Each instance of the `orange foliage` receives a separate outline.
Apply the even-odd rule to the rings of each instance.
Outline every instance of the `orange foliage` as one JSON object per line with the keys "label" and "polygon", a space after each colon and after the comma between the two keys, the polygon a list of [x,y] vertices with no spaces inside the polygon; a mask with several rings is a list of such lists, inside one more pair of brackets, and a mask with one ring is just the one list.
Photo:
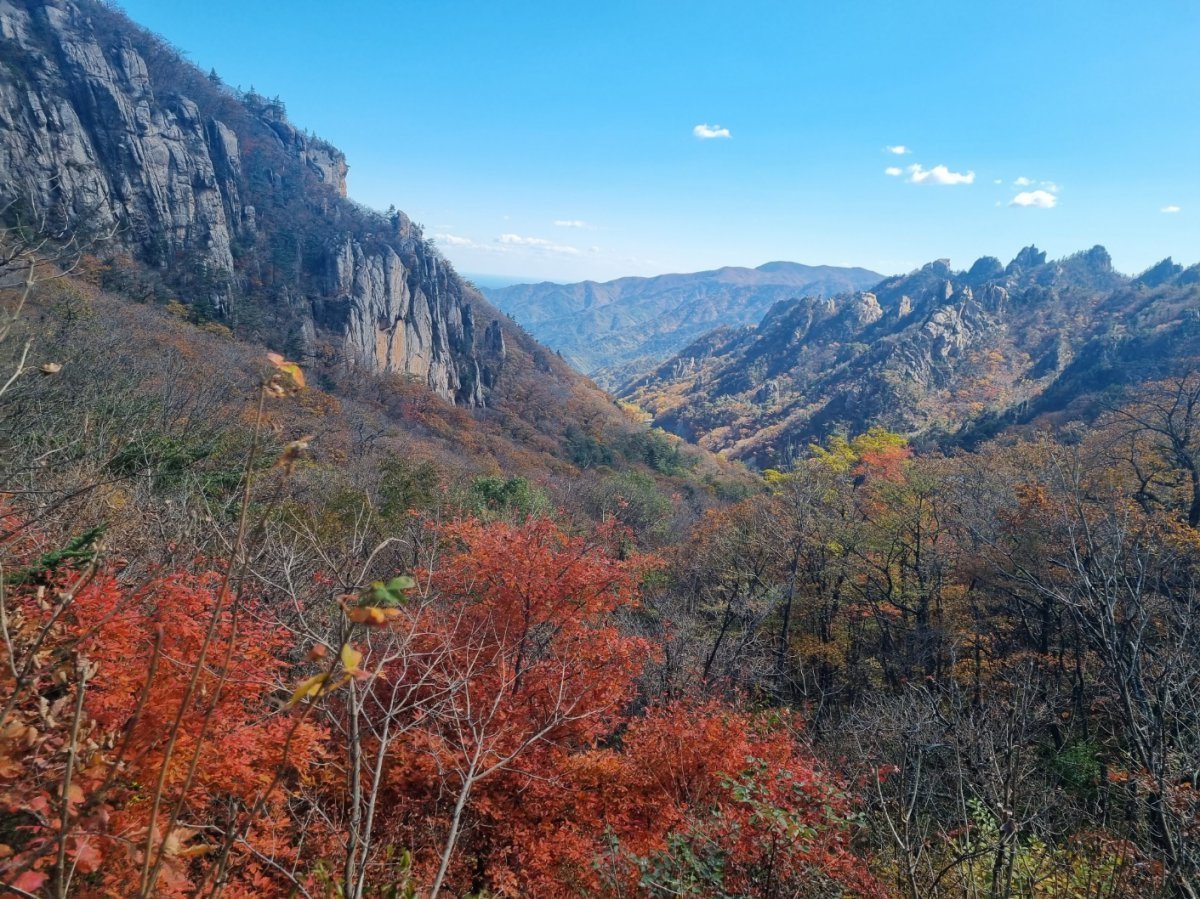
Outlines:
{"label": "orange foliage", "polygon": [[430,577],[440,600],[425,611],[423,646],[395,676],[420,677],[428,694],[450,696],[449,702],[430,706],[395,749],[387,807],[394,809],[392,843],[415,848],[420,871],[435,869],[456,795],[469,793],[461,851],[449,881],[466,887],[473,879],[510,892],[540,876],[527,854],[539,851],[528,839],[530,822],[543,816],[536,801],[530,801],[574,754],[590,750],[622,721],[651,648],[646,641],[620,633],[615,614],[636,604],[637,584],[646,562],[620,559],[580,538],[569,537],[551,522],[537,519],[519,527],[500,523],[486,525],[474,519],[448,524],[440,533],[452,547],[432,573],[420,573],[418,581]]}
{"label": "orange foliage", "polygon": [[[50,588],[23,589],[8,596],[12,645],[18,649],[0,672],[0,694],[15,701],[0,730],[0,801],[9,820],[0,835],[7,848],[0,878],[33,892],[55,877],[58,835],[66,833],[66,868],[72,872],[72,896],[105,896],[134,894],[141,873],[153,795],[164,763],[165,745],[214,609],[221,576],[171,574],[133,590],[112,573],[76,573]],[[266,699],[277,686],[288,636],[261,621],[249,602],[224,608],[192,701],[182,716],[179,737],[168,766],[151,852],[164,858],[154,895],[193,895],[215,841],[206,828],[223,825],[226,807],[250,805],[270,782],[282,760],[280,748],[294,721],[271,713]],[[283,799],[278,792],[248,836],[248,843],[264,857],[285,863],[296,856],[294,834],[284,829]],[[263,896],[287,894],[274,871],[242,847],[233,852],[227,896]],[[290,778],[302,777],[318,751],[316,729],[300,722],[286,763]],[[178,825],[164,838],[162,829],[188,778],[194,756],[196,765]],[[15,683],[11,661],[22,672],[31,657],[29,675]],[[73,712],[82,694],[80,714]]]}
{"label": "orange foliage", "polygon": [[878,895],[865,867],[850,851],[850,801],[792,736],[793,718],[768,720],[711,703],[676,703],[634,719],[627,709],[651,646],[618,630],[614,616],[634,605],[645,560],[623,560],[542,520],[516,526],[467,520],[441,530],[453,548],[429,576],[442,601],[429,615],[428,633],[438,632],[438,650],[427,646],[431,690],[457,693],[448,706],[430,706],[393,750],[386,807],[390,810],[387,842],[414,850],[418,881],[431,877],[453,820],[455,798],[481,769],[488,772],[470,785],[460,838],[446,884],[452,894],[483,891],[512,896],[631,895],[654,865],[668,864],[681,842],[724,855],[725,890],[756,896],[765,877],[798,888],[833,881],[862,895]]}
{"label": "orange foliage", "polygon": [[618,747],[576,755],[559,771],[556,780],[534,783],[528,801],[538,813],[524,815],[525,860],[529,866],[525,887],[534,895],[640,895],[650,879],[687,878],[689,855],[721,861],[723,895],[768,895],[772,881],[787,895],[804,895],[804,887],[834,881],[858,895],[880,895],[864,866],[849,850],[849,800],[813,768],[813,761],[785,728],[755,715],[734,711],[716,702],[677,702],[656,709],[629,723]]}
{"label": "orange foliage", "polygon": [[[568,535],[547,519],[516,526],[470,519],[439,528],[445,552],[431,570],[416,572],[427,591],[382,608],[383,620],[358,623],[361,651],[343,646],[344,671],[366,686],[311,691],[303,711],[282,714],[268,699],[290,678],[283,660],[293,641],[247,599],[221,603],[222,575],[171,574],[134,589],[109,572],[78,571],[48,587],[20,588],[7,598],[14,656],[4,664],[4,695],[18,698],[0,729],[0,798],[11,823],[0,830],[0,878],[31,893],[52,887],[62,868],[57,862],[61,833],[74,896],[135,894],[147,844],[164,858],[152,895],[193,895],[211,885],[223,831],[241,826],[264,794],[269,797],[231,854],[223,896],[285,896],[298,884],[320,893],[344,846],[345,781],[327,759],[344,758],[343,728],[320,729],[308,719],[319,702],[337,719],[360,688],[379,701],[359,704],[360,715],[387,708],[395,735],[385,755],[367,882],[431,884],[446,858],[445,891],[517,896],[630,895],[661,877],[694,878],[693,858],[719,858],[724,891],[765,896],[763,883],[779,884],[792,895],[833,883],[856,895],[878,895],[865,866],[852,852],[851,801],[796,739],[797,719],[738,712],[716,702],[669,704],[636,718],[630,708],[653,647],[619,623],[637,608],[639,583],[653,560],[619,556],[620,535],[604,529],[593,540]],[[372,662],[373,640],[392,629],[412,635],[403,652]],[[169,762],[163,752],[192,675],[199,677]],[[296,803],[327,810],[303,827],[288,811]],[[215,612],[215,640],[198,675],[195,660]],[[148,840],[153,797],[165,763],[162,810]],[[409,688],[410,704],[387,706],[382,700]],[[360,747],[369,755],[380,731],[367,729]],[[182,802],[178,824],[166,832],[176,800]],[[31,659],[29,678],[11,673]]]}

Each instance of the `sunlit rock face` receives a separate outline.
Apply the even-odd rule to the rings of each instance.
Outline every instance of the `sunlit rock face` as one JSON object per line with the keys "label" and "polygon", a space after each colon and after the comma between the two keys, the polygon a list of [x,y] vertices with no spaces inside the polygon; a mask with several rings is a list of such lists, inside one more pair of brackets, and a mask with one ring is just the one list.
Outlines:
{"label": "sunlit rock face", "polygon": [[[255,337],[308,351],[334,346],[348,365],[413,378],[449,400],[468,405],[483,405],[505,359],[503,334],[495,312],[463,282],[403,213],[379,215],[346,200],[347,163],[341,151],[288,123],[281,101],[235,92],[195,69],[162,41],[134,26],[118,12],[88,0],[0,0],[0,37],[5,65],[0,66],[0,198],[21,220],[103,239],[96,252],[126,255],[157,275],[179,298],[233,322],[253,317],[265,331]],[[475,316],[485,316],[476,346]]]}

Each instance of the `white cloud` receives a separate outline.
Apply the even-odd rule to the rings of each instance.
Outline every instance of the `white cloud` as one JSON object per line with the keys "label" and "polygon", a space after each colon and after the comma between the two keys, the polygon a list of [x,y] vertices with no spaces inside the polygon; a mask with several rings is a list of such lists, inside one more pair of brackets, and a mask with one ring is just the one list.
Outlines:
{"label": "white cloud", "polygon": [[993,183],[997,185],[999,185],[1003,184],[1003,179],[994,179]]}
{"label": "white cloud", "polygon": [[1038,190],[1019,192],[1012,200],[1009,205],[1014,206],[1049,209],[1055,207],[1058,198],[1053,194],[1045,190]]}
{"label": "white cloud", "polygon": [[496,238],[496,242],[506,247],[524,247],[543,252],[564,255],[579,255],[579,250],[575,247],[557,244],[543,238],[527,237],[510,233],[505,233]]}
{"label": "white cloud", "polygon": [[949,185],[972,184],[976,174],[972,171],[961,173],[951,171],[944,165],[938,165],[926,170],[919,164],[913,164],[908,167],[909,176],[908,181],[915,184]]}
{"label": "white cloud", "polygon": [[1164,207],[1160,210],[1163,213],[1172,214],[1181,212],[1181,207],[1177,205],[1172,204]]}
{"label": "white cloud", "polygon": [[585,221],[579,220],[556,220],[552,223],[558,227],[580,229],[586,229],[590,227]]}
{"label": "white cloud", "polygon": [[467,238],[447,233],[439,233],[434,235],[436,241],[447,246],[458,247],[475,247],[476,245],[473,241]]}
{"label": "white cloud", "polygon": [[474,250],[492,254],[538,254],[572,256],[579,255],[581,251],[574,246],[562,245],[550,240],[534,237],[527,237],[512,233],[502,234],[490,242],[479,243],[469,238],[449,233],[436,233],[433,238],[442,247]]}
{"label": "white cloud", "polygon": [[[1019,176],[1012,182],[1012,186],[1018,188],[1039,188],[1045,191],[1056,194],[1060,191],[1059,185],[1055,182],[1047,180],[1039,180],[1023,176]],[[997,184],[1002,183],[998,179]]]}
{"label": "white cloud", "polygon": [[885,174],[889,176],[898,176],[902,175],[902,169],[898,167],[893,166],[891,167],[887,167],[884,171]]}
{"label": "white cloud", "polygon": [[904,155],[912,153],[912,149],[904,145],[890,145],[885,148],[886,152],[897,155]]}
{"label": "white cloud", "polygon": [[731,138],[731,133],[729,129],[719,125],[699,124],[693,127],[692,134],[699,139]]}
{"label": "white cloud", "polygon": [[530,237],[525,237],[515,234],[509,233],[505,233],[496,238],[497,242],[504,244],[537,247],[550,245],[551,242],[545,239]]}

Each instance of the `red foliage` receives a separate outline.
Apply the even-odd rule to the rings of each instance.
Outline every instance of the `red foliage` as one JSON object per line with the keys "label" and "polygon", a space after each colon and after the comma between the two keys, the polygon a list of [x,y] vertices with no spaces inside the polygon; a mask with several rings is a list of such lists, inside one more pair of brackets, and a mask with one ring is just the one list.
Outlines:
{"label": "red foliage", "polygon": [[493,767],[472,786],[447,884],[452,894],[484,890],[503,895],[571,896],[640,893],[639,880],[658,864],[670,865],[681,841],[722,855],[728,891],[747,895],[770,894],[769,881],[796,888],[833,881],[864,895],[877,895],[864,866],[850,851],[850,802],[792,736],[792,719],[771,722],[712,703],[671,705],[631,719],[627,708],[650,646],[618,629],[613,616],[634,605],[644,561],[623,561],[543,520],[515,526],[465,521],[442,530],[454,547],[430,576],[441,600],[429,620],[449,651],[433,653],[437,690],[460,690],[450,706],[425,714],[394,750],[387,806],[393,813],[388,841],[415,850],[419,881],[432,874],[453,820],[453,801],[476,769]]}
{"label": "red foliage", "polygon": [[[555,776],[533,784],[523,804],[534,809],[522,817],[522,888],[532,895],[641,895],[651,880],[666,887],[669,881],[733,895],[804,895],[832,882],[859,896],[883,896],[861,859],[851,852],[852,803],[833,778],[816,770],[813,758],[794,738],[788,722],[736,711],[715,702],[678,702],[652,710],[629,724],[617,746],[567,758]],[[705,880],[704,863],[723,870],[719,880]]]}
{"label": "red foliage", "polygon": [[[87,671],[68,801],[67,864],[74,867],[72,895],[105,896],[137,892],[153,796],[165,759],[167,736],[176,717],[216,603],[220,576],[174,574],[132,590],[112,574],[72,575],[51,589],[22,590],[9,597],[14,654],[19,669],[41,635],[30,677],[18,686],[6,659],[0,681],[3,696],[17,699],[0,735],[0,799],[11,822],[0,837],[12,853],[0,869],[0,877],[23,876],[25,884],[51,876],[62,822],[61,801],[82,673]],[[222,811],[230,804],[250,805],[272,778],[281,761],[280,746],[293,721],[271,712],[266,700],[282,674],[287,635],[257,619],[251,603],[221,610],[215,636],[168,765],[151,852],[163,847],[164,860],[155,895],[191,895],[213,842],[205,828],[223,823]],[[241,849],[235,852],[228,895],[262,896],[286,893],[271,869]],[[264,856],[285,862],[295,856],[290,836],[279,839],[281,797],[250,832],[249,843]],[[315,728],[301,724],[288,757],[293,776],[300,774],[318,752]],[[178,825],[164,839],[162,829],[187,780],[194,755],[197,763]]]}
{"label": "red foliage", "polygon": [[646,641],[621,634],[614,617],[622,609],[634,606],[644,561],[623,561],[580,538],[569,537],[550,521],[532,521],[520,527],[466,520],[442,528],[441,534],[451,548],[428,576],[439,599],[425,611],[421,628],[427,635],[416,654],[423,662],[405,667],[404,676],[422,678],[429,694],[450,696],[448,702],[431,704],[396,748],[387,805],[394,810],[393,843],[416,849],[418,870],[433,871],[451,824],[455,797],[469,790],[464,830],[450,879],[464,889],[472,883],[513,891],[531,879],[526,853],[537,850],[528,840],[529,817],[542,814],[532,799],[575,753],[590,750],[621,721],[651,649]]}
{"label": "red foliage", "polygon": [[[796,720],[734,711],[716,702],[671,704],[634,718],[629,711],[652,646],[620,625],[620,617],[636,614],[639,581],[650,563],[605,550],[610,533],[589,542],[538,519],[519,526],[467,520],[440,529],[446,549],[434,570],[416,573],[427,595],[392,608],[386,622],[357,630],[361,649],[342,649],[346,678],[334,689],[309,695],[337,720],[359,696],[358,715],[377,716],[360,737],[363,755],[387,748],[366,882],[432,884],[445,855],[447,893],[556,896],[638,894],[664,878],[741,895],[800,895],[832,883],[863,896],[878,894],[851,848],[850,801],[795,738]],[[133,895],[140,876],[155,785],[166,762],[162,809],[150,846],[165,857],[154,895],[192,895],[211,877],[218,836],[273,785],[291,732],[285,778],[232,856],[225,896],[288,895],[289,885],[276,863],[319,892],[339,865],[349,803],[341,764],[321,766],[318,761],[347,758],[342,726],[320,731],[305,712],[279,714],[268,699],[288,677],[284,659],[292,641],[248,600],[224,603],[221,575],[170,575],[133,590],[111,574],[74,574],[51,589],[23,589],[8,597],[14,658],[5,661],[4,694],[19,697],[0,731],[0,797],[10,821],[0,832],[0,877],[33,893],[54,880],[61,832],[75,896]],[[214,614],[217,628],[168,764],[165,747]],[[169,810],[184,791],[193,757],[196,763],[177,827],[164,835]],[[323,809],[307,827],[289,815],[289,801]],[[21,666],[41,638],[30,678],[14,680],[9,660]],[[72,744],[80,749],[69,790],[63,786]],[[380,714],[389,718],[390,742],[380,744]],[[411,698],[398,705],[375,701],[398,692]],[[83,695],[76,740],[74,701]]]}
{"label": "red foliage", "polygon": [[860,477],[880,480],[891,483],[899,483],[903,481],[906,466],[912,458],[913,454],[912,448],[906,445],[883,444],[862,451],[855,469],[855,474]]}

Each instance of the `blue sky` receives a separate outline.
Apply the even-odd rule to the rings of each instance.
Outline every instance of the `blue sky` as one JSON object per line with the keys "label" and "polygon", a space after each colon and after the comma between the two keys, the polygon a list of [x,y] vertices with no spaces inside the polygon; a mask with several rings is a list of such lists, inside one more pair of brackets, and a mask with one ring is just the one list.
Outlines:
{"label": "blue sky", "polygon": [[361,0],[341,7],[311,0],[122,0],[129,14],[235,85],[282,97],[294,122],[332,141],[348,154],[350,196],[378,209],[394,203],[422,224],[460,271],[554,280],[596,279],[788,260],[905,271],[941,256],[964,268],[983,253],[1008,258],[1031,242],[1057,257],[1101,242],[1123,271],[1138,271],[1169,254],[1188,265],[1200,260],[1200,7],[1194,0],[1043,0],[1039,2],[800,2],[796,0],[498,2]]}

